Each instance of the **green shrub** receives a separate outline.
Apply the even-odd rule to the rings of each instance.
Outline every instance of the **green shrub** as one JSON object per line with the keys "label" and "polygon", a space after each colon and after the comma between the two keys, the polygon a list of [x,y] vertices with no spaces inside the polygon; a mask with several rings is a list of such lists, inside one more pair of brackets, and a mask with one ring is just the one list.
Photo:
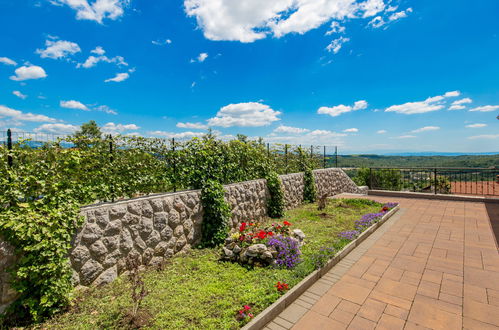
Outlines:
{"label": "green shrub", "polygon": [[282,189],[281,181],[277,173],[272,171],[267,174],[266,178],[267,186],[269,191],[270,197],[268,200],[268,216],[272,218],[280,218],[284,216],[284,195]]}
{"label": "green shrub", "polygon": [[201,197],[204,213],[202,227],[202,245],[206,247],[211,247],[219,245],[223,243],[229,231],[229,226],[228,226],[231,214],[229,205],[225,201],[224,197],[225,193],[223,186],[218,182],[214,180],[207,180],[202,188]]}
{"label": "green shrub", "polygon": [[304,173],[304,191],[303,193],[304,201],[312,203],[316,201],[317,196],[314,177],[313,172],[310,168],[307,167]]}

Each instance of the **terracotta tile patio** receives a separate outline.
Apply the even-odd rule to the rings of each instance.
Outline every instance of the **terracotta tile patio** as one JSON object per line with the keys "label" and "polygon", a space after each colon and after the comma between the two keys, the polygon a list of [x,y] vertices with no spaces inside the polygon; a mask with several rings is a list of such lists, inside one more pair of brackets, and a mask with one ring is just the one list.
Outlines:
{"label": "terracotta tile patio", "polygon": [[489,220],[490,212],[483,203],[398,198],[392,197],[374,197],[380,201],[397,201],[401,203],[401,210],[340,262],[275,319],[267,325],[265,329],[446,329],[499,329],[499,257],[497,243]]}

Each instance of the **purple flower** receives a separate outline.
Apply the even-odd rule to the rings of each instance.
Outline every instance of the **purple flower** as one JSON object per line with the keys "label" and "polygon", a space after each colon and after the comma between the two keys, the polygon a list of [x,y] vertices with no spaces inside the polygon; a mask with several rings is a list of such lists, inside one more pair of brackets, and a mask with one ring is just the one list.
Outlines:
{"label": "purple flower", "polygon": [[384,214],[385,213],[381,212],[379,213],[368,213],[362,216],[359,220],[355,221],[355,229],[360,232],[361,232],[380,220]]}
{"label": "purple flower", "polygon": [[356,230],[351,230],[353,231],[348,231],[340,232],[338,235],[338,237],[349,240],[352,240],[356,238],[360,233],[360,232]]}
{"label": "purple flower", "polygon": [[391,209],[397,206],[400,203],[393,202],[389,202],[391,203],[387,203],[383,205],[383,208],[386,207],[389,209]]}
{"label": "purple flower", "polygon": [[292,268],[301,261],[300,257],[301,253],[299,249],[298,242],[294,239],[290,237],[279,235],[279,236],[272,238],[268,241],[267,245],[275,247],[277,252],[276,263],[279,266],[283,267]]}

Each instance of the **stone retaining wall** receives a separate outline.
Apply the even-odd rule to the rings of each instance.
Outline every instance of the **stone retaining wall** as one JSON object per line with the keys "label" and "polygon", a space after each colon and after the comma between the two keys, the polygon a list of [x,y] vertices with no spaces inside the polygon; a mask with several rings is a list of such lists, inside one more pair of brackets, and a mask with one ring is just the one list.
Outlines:
{"label": "stone retaining wall", "polygon": [[[158,264],[177,253],[184,253],[200,240],[203,213],[199,189],[174,193],[160,194],[112,203],[106,203],[83,207],[81,213],[86,220],[83,226],[74,239],[73,248],[70,253],[70,262],[74,271],[73,282],[75,286],[97,285],[110,282],[116,278],[125,268],[125,258],[131,254],[136,255],[144,265]],[[225,197],[232,209],[231,227],[235,228],[245,220],[262,220],[267,214],[267,200],[269,195],[265,180],[254,180],[225,186]],[[333,195],[345,192],[352,193],[363,193],[341,169],[325,169],[313,171],[319,197],[324,194]],[[303,202],[303,172],[281,176],[287,210],[297,206]],[[13,263],[12,250],[9,246],[0,240],[0,280],[1,290],[0,311],[15,297],[9,289],[4,269]]]}

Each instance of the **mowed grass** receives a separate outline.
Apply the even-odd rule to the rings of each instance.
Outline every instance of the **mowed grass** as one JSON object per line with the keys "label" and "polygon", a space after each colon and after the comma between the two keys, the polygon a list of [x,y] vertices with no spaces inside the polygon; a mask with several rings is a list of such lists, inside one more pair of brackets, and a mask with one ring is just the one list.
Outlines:
{"label": "mowed grass", "polygon": [[[219,261],[219,249],[194,249],[186,255],[173,258],[159,270],[148,270],[143,273],[145,285],[149,293],[143,300],[142,309],[150,316],[147,328],[160,329],[239,329],[244,323],[236,321],[235,316],[238,310],[244,305],[251,305],[251,312],[256,315],[278,299],[280,295],[274,286],[277,281],[284,281],[292,287],[314,270],[313,256],[322,248],[331,248],[340,249],[348,242],[337,240],[337,234],[342,231],[353,229],[354,222],[364,214],[379,211],[381,204],[367,200],[355,199],[343,199],[341,200],[329,200],[325,210],[318,212],[316,204],[306,204],[287,212],[285,218],[278,221],[288,220],[292,225],[291,229],[300,228],[306,235],[306,243],[302,248],[302,262],[293,269],[256,268],[250,269],[237,264]],[[110,284],[78,293],[73,306],[66,312],[36,327],[51,329],[123,329],[125,325],[121,321],[132,305],[129,282],[126,277],[122,276]],[[267,219],[269,224],[277,220]]]}

